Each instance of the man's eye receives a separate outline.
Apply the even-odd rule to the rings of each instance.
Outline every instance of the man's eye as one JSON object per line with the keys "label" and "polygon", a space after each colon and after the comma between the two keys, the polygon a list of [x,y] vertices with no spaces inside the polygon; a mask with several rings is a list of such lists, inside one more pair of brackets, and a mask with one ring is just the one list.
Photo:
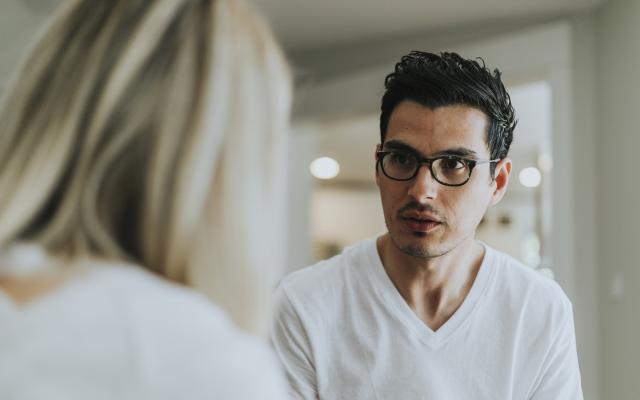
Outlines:
{"label": "man's eye", "polygon": [[393,152],[392,151],[389,155],[390,161],[395,164],[400,165],[407,165],[412,163],[413,158],[409,155],[405,153]]}
{"label": "man's eye", "polygon": [[456,170],[461,169],[466,167],[466,166],[465,162],[461,159],[457,157],[448,157],[442,160],[442,165],[443,169],[450,170]]}

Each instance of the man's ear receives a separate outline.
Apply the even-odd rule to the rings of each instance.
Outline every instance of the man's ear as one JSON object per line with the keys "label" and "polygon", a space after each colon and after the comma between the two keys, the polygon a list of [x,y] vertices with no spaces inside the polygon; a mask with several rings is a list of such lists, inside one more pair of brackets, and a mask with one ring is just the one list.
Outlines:
{"label": "man's ear", "polygon": [[506,192],[508,186],[510,175],[512,168],[512,162],[510,158],[505,158],[497,162],[495,169],[494,176],[494,181],[495,187],[492,196],[491,201],[491,205],[494,205],[500,202]]}

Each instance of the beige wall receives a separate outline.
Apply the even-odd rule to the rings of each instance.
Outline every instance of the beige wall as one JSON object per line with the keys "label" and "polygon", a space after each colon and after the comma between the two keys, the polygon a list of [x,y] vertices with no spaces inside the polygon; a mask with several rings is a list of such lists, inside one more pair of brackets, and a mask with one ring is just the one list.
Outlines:
{"label": "beige wall", "polygon": [[[596,175],[593,184],[595,188],[597,205],[597,232],[600,294],[601,376],[601,399],[638,399],[640,395],[640,264],[637,253],[640,240],[640,173],[638,159],[640,143],[640,0],[611,0],[596,15],[595,27],[596,39],[596,80],[597,132],[595,144]],[[612,282],[618,273],[625,289],[621,297],[612,296]]]}

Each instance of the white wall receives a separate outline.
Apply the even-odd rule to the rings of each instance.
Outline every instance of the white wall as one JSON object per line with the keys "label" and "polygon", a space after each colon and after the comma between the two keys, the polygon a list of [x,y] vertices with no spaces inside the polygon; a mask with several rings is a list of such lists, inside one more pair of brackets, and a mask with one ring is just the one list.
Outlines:
{"label": "white wall", "polygon": [[[595,144],[595,178],[593,182],[597,196],[597,238],[600,270],[599,280],[602,297],[600,302],[601,324],[602,399],[630,400],[640,398],[640,259],[638,255],[640,236],[640,170],[638,161],[640,145],[640,2],[636,0],[618,0],[609,2],[596,16],[597,132]],[[612,297],[612,283],[617,273],[620,277],[625,290],[620,298]]]}
{"label": "white wall", "polygon": [[343,248],[360,240],[372,237],[386,231],[378,188],[374,186],[370,188],[352,189],[326,187],[317,189],[312,198],[311,208],[313,240],[326,243],[333,242]]}
{"label": "white wall", "polygon": [[300,124],[293,127],[289,142],[287,214],[287,264],[283,272],[284,275],[307,265],[313,260],[311,242],[309,209],[311,200],[310,195],[314,190],[315,182],[311,177],[309,171],[309,164],[313,159],[317,138],[315,126]]}
{"label": "white wall", "polygon": [[593,15],[581,15],[572,19],[572,44],[571,49],[572,67],[571,71],[572,87],[572,118],[574,130],[573,142],[574,156],[573,162],[575,174],[572,187],[574,195],[573,208],[576,237],[575,245],[576,281],[577,292],[575,302],[584,311],[576,321],[577,337],[582,350],[580,354],[582,376],[585,399],[617,399],[613,397],[597,397],[604,370],[600,364],[600,325],[598,303],[600,296],[598,288],[598,250],[596,235],[596,191],[595,140],[597,119],[595,101],[596,97],[595,84],[595,32]]}

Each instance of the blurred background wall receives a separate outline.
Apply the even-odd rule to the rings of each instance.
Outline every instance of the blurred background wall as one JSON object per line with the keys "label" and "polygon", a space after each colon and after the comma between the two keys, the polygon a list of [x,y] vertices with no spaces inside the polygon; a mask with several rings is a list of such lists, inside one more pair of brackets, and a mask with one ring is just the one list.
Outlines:
{"label": "blurred background wall", "polygon": [[[640,399],[640,343],[640,264],[634,248],[640,237],[640,195],[637,154],[640,143],[638,120],[640,98],[640,0],[395,0],[254,0],[273,24],[291,60],[296,78],[296,104],[290,150],[289,237],[289,271],[336,252],[349,243],[384,230],[373,174],[373,147],[378,140],[377,114],[384,75],[392,70],[394,63],[409,50],[457,50],[467,57],[483,56],[488,64],[502,69],[522,118],[514,142],[515,173],[527,166],[536,166],[541,173],[541,183],[535,188],[523,187],[515,176],[502,208],[489,211],[479,233],[484,241],[512,252],[534,268],[549,267],[573,301],[585,399]],[[19,57],[59,0],[3,0],[0,4],[0,92],[5,85]],[[319,180],[309,174],[309,163],[319,156],[333,156],[341,163],[341,171],[333,180]]]}
{"label": "blurred background wall", "polygon": [[[631,0],[621,1],[611,1],[598,12],[595,19],[595,52],[596,88],[595,95],[596,125],[595,156],[592,162],[595,168],[592,184],[595,189],[597,209],[596,222],[600,300],[600,314],[602,399],[628,399],[640,397],[640,346],[637,341],[640,336],[640,263],[638,256],[638,244],[640,240],[640,180],[638,176],[637,150],[640,146],[640,128],[638,114],[640,107],[640,11],[640,2]],[[614,162],[615,168],[604,167],[610,162]]]}

